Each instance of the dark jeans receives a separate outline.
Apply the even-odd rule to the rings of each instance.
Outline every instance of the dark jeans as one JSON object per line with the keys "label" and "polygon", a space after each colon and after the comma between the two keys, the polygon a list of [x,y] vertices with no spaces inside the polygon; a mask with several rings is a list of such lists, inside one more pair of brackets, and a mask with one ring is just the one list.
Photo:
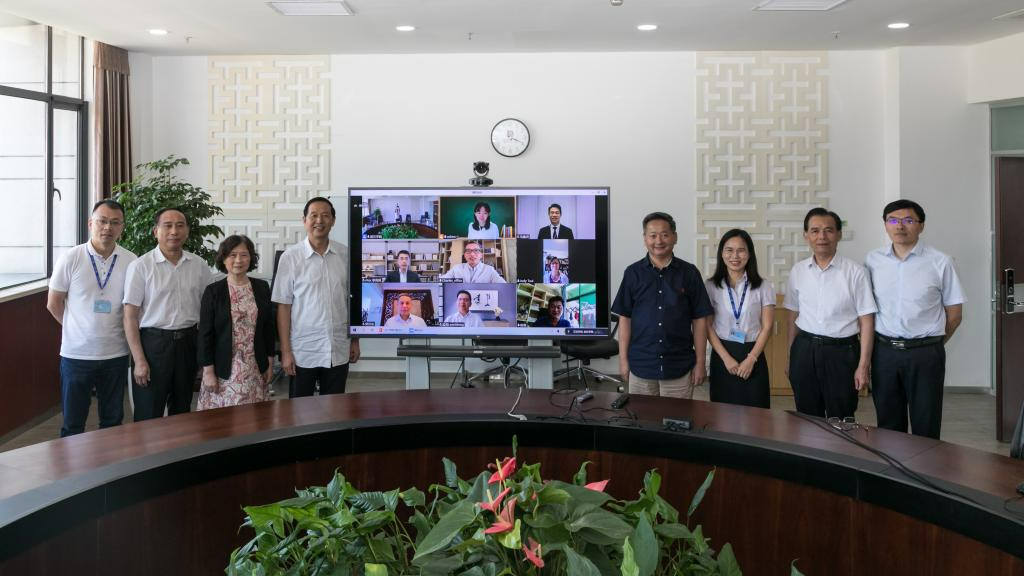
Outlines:
{"label": "dark jeans", "polygon": [[[745,380],[728,372],[722,359],[716,352],[712,351],[709,374],[710,401],[721,402],[755,407],[770,408],[770,394],[769,371],[765,355],[763,353],[759,356],[749,377]],[[723,340],[722,344],[733,359],[741,363],[755,346],[754,342],[742,343]]]}
{"label": "dark jeans", "polygon": [[794,340],[790,351],[789,376],[794,393],[796,409],[801,413],[823,417],[853,417],[858,404],[858,398],[854,383],[854,377],[860,355],[860,343],[856,341],[844,344],[825,343],[800,332]]}
{"label": "dark jeans", "polygon": [[872,358],[873,399],[877,414],[877,424],[879,428],[908,432],[908,411],[912,434],[938,439],[940,435],[945,371],[945,351],[942,343],[902,350],[895,349],[885,342],[876,341]]}
{"label": "dark jeans", "polygon": [[170,331],[147,328],[140,330],[143,350],[150,367],[150,383],[146,386],[140,386],[133,381],[132,388],[134,403],[134,420],[139,421],[162,417],[166,406],[169,415],[189,412],[198,370],[197,349],[197,329],[193,327],[184,330]]}
{"label": "dark jeans", "polygon": [[64,437],[84,432],[91,402],[92,389],[96,390],[100,428],[121,425],[123,418],[124,393],[128,371],[128,356],[102,360],[83,360],[61,357],[60,363],[63,421],[60,436]]}
{"label": "dark jeans", "polygon": [[290,379],[289,398],[313,396],[316,385],[319,381],[320,395],[345,393],[349,364],[347,363],[329,368],[318,367],[314,368],[303,368],[296,365],[296,375]]}

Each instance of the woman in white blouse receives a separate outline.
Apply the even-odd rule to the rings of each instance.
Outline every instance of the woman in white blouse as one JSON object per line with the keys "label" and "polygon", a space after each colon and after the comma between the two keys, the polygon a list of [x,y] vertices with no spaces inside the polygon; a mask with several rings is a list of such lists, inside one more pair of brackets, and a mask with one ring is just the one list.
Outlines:
{"label": "woman in white blouse", "polygon": [[752,239],[746,231],[733,229],[724,234],[718,246],[716,268],[713,276],[705,282],[714,309],[713,328],[707,332],[713,350],[709,369],[710,395],[712,401],[766,408],[770,408],[770,390],[768,366],[763,352],[771,332],[775,303],[775,292],[772,284],[759,275]]}
{"label": "woman in white blouse", "polygon": [[467,237],[471,239],[498,239],[500,226],[491,222],[490,217],[491,209],[488,203],[484,202],[477,202],[474,208],[474,219],[468,226]]}

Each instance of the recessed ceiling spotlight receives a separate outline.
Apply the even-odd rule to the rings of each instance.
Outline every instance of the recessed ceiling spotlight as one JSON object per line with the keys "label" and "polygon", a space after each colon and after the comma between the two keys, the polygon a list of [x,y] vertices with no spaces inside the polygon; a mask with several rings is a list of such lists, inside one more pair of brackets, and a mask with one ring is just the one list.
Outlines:
{"label": "recessed ceiling spotlight", "polygon": [[415,31],[415,26],[409,25],[398,25],[395,29],[400,32],[408,32]]}
{"label": "recessed ceiling spotlight", "polygon": [[896,23],[892,23],[888,24],[888,28],[891,29],[904,29],[908,28],[911,24],[904,22],[894,22]]}
{"label": "recessed ceiling spotlight", "polygon": [[148,30],[149,34],[157,36],[164,36],[168,34],[168,31],[164,29],[150,29]]}
{"label": "recessed ceiling spotlight", "polygon": [[655,24],[642,24],[637,26],[637,29],[641,31],[652,31],[657,30],[658,26]]}

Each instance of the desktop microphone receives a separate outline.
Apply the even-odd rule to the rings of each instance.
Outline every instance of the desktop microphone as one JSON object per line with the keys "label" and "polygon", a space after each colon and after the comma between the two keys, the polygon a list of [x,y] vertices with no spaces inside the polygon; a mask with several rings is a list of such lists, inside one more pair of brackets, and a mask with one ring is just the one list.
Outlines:
{"label": "desktop microphone", "polygon": [[520,387],[515,402],[507,413],[507,415],[518,420],[522,421],[526,421],[527,417],[522,414],[518,414],[514,413],[521,399],[525,385],[524,387]]}

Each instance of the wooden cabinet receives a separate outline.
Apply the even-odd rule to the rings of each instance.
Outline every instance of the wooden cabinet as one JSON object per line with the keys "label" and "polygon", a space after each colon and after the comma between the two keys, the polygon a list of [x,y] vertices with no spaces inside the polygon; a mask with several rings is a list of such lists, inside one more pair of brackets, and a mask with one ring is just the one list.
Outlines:
{"label": "wooden cabinet", "polygon": [[774,315],[774,320],[771,328],[772,334],[766,346],[765,355],[769,368],[771,395],[790,395],[794,394],[786,373],[788,358],[788,323],[789,311],[782,307],[783,295],[778,294]]}

